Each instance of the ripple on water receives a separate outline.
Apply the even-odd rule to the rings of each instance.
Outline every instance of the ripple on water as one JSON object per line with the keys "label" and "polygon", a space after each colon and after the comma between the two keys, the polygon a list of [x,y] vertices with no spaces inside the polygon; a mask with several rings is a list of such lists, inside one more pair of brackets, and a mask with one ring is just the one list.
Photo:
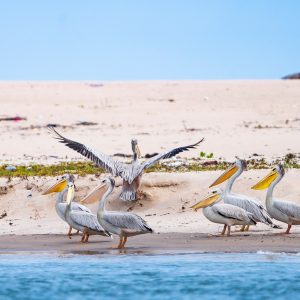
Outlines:
{"label": "ripple on water", "polygon": [[210,254],[138,255],[52,255],[46,254],[22,255],[8,254],[0,255],[0,299],[134,299],[236,299],[282,299],[283,297],[298,298],[300,294],[300,255],[294,255],[259,252],[255,254]]}

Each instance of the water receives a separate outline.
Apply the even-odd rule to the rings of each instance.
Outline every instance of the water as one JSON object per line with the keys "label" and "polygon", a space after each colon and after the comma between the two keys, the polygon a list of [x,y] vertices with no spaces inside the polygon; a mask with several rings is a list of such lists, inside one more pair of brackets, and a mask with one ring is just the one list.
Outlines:
{"label": "water", "polygon": [[200,254],[146,255],[47,255],[26,255],[0,254],[0,299],[96,299],[152,299],[259,299],[300,299],[300,255],[274,254],[256,253],[258,254]]}

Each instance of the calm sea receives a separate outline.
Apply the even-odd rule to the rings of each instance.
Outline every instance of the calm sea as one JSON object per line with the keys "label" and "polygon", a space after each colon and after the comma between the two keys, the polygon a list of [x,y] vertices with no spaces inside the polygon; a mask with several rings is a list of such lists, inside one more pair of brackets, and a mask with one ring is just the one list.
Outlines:
{"label": "calm sea", "polygon": [[256,253],[258,254],[186,254],[142,255],[84,255],[14,254],[0,254],[0,299],[111,299],[152,299],[280,299],[300,299],[300,255]]}

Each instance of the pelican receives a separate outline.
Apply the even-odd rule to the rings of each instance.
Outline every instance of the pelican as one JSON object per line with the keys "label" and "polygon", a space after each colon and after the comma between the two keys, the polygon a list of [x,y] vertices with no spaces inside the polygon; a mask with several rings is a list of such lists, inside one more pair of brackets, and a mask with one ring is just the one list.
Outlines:
{"label": "pelican", "polygon": [[97,219],[96,215],[85,211],[75,211],[71,209],[72,200],[74,199],[75,192],[74,183],[69,181],[68,185],[67,198],[66,200],[67,204],[65,212],[65,220],[69,223],[71,227],[83,232],[83,236],[82,237],[81,242],[84,243],[88,242],[89,236],[92,235],[100,235],[112,237],[110,233],[102,228]]}
{"label": "pelican", "polygon": [[[52,193],[59,193],[56,201],[55,208],[58,215],[62,220],[68,223],[66,220],[65,215],[66,208],[68,204],[64,202],[65,196],[68,190],[68,183],[74,183],[74,176],[70,174],[65,174],[67,175],[63,176],[61,180],[60,180],[45,191],[42,195],[46,195]],[[89,213],[91,213],[91,210],[83,205],[80,204],[75,202],[72,202],[71,206],[71,210],[77,211],[81,211]],[[67,235],[70,239],[71,237],[72,233],[72,226],[70,225]]]}
{"label": "pelican", "polygon": [[[107,191],[103,195],[99,203],[97,214],[97,218],[102,227],[108,232],[118,235],[120,239],[117,248],[120,249],[124,248],[128,237],[148,233],[152,233],[153,231],[146,222],[139,216],[133,213],[117,211],[106,211],[105,206],[109,196],[112,192],[114,188],[115,184],[115,180],[111,178],[107,178],[102,181],[101,186],[95,190],[100,189],[107,185],[108,187]],[[92,198],[92,195],[88,196]]]}
{"label": "pelican", "polygon": [[221,235],[224,236],[226,232],[227,227],[227,236],[230,236],[230,232],[231,226],[236,225],[256,225],[256,220],[254,216],[250,213],[243,209],[237,206],[229,204],[224,203],[218,204],[222,199],[222,190],[218,190],[213,192],[207,197],[191,207],[196,211],[200,208],[203,208],[203,213],[206,218],[212,222],[220,224],[224,224],[224,226]]}
{"label": "pelican", "polygon": [[[266,210],[263,205],[259,203],[259,200],[245,195],[238,194],[231,192],[232,186],[235,181],[242,173],[247,167],[246,161],[244,160],[237,159],[235,163],[231,166],[209,186],[213,187],[222,183],[227,180],[227,184],[222,196],[224,203],[234,205],[239,207],[243,209],[252,214],[257,222],[261,222],[274,228],[280,228],[279,226],[274,224],[271,217]],[[249,230],[249,226],[243,226],[240,231]]]}
{"label": "pelican", "polygon": [[160,160],[172,157],[184,151],[188,151],[189,149],[193,149],[201,143],[205,139],[203,139],[196,143],[191,145],[175,148],[169,151],[166,151],[156,155],[142,163],[138,159],[140,156],[140,150],[136,139],[132,139],[131,142],[133,157],[131,164],[125,164],[101,152],[97,152],[91,148],[82,144],[64,137],[56,131],[53,127],[49,127],[50,130],[60,142],[96,163],[97,166],[103,168],[114,176],[120,176],[123,180],[123,184],[122,191],[119,198],[126,201],[136,200],[136,194],[140,186],[143,172]]}
{"label": "pelican", "polygon": [[283,177],[285,173],[283,166],[280,164],[272,169],[270,173],[255,185],[251,188],[257,190],[262,190],[268,188],[266,199],[266,207],[269,214],[275,219],[284,223],[288,225],[287,229],[283,234],[289,234],[291,229],[292,225],[300,225],[300,205],[285,201],[273,198],[273,191],[276,185],[280,182]]}

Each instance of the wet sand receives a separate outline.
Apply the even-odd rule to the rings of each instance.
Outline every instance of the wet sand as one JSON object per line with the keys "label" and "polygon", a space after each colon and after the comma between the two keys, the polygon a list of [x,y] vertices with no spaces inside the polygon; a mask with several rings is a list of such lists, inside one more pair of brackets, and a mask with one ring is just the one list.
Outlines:
{"label": "wet sand", "polygon": [[64,235],[4,235],[0,236],[0,253],[43,252],[85,254],[116,254],[120,253],[135,254],[183,253],[194,252],[200,253],[205,252],[215,253],[222,252],[236,253],[239,252],[256,252],[260,251],[267,252],[277,252],[296,253],[300,252],[299,234],[281,235],[254,233],[244,233],[236,232],[230,237],[210,236],[206,234],[184,233],[156,233],[129,238],[125,249],[121,250],[111,248],[118,243],[118,236],[113,240],[99,236],[92,236],[89,243],[85,244],[80,243],[80,236],[73,236],[71,240]]}

